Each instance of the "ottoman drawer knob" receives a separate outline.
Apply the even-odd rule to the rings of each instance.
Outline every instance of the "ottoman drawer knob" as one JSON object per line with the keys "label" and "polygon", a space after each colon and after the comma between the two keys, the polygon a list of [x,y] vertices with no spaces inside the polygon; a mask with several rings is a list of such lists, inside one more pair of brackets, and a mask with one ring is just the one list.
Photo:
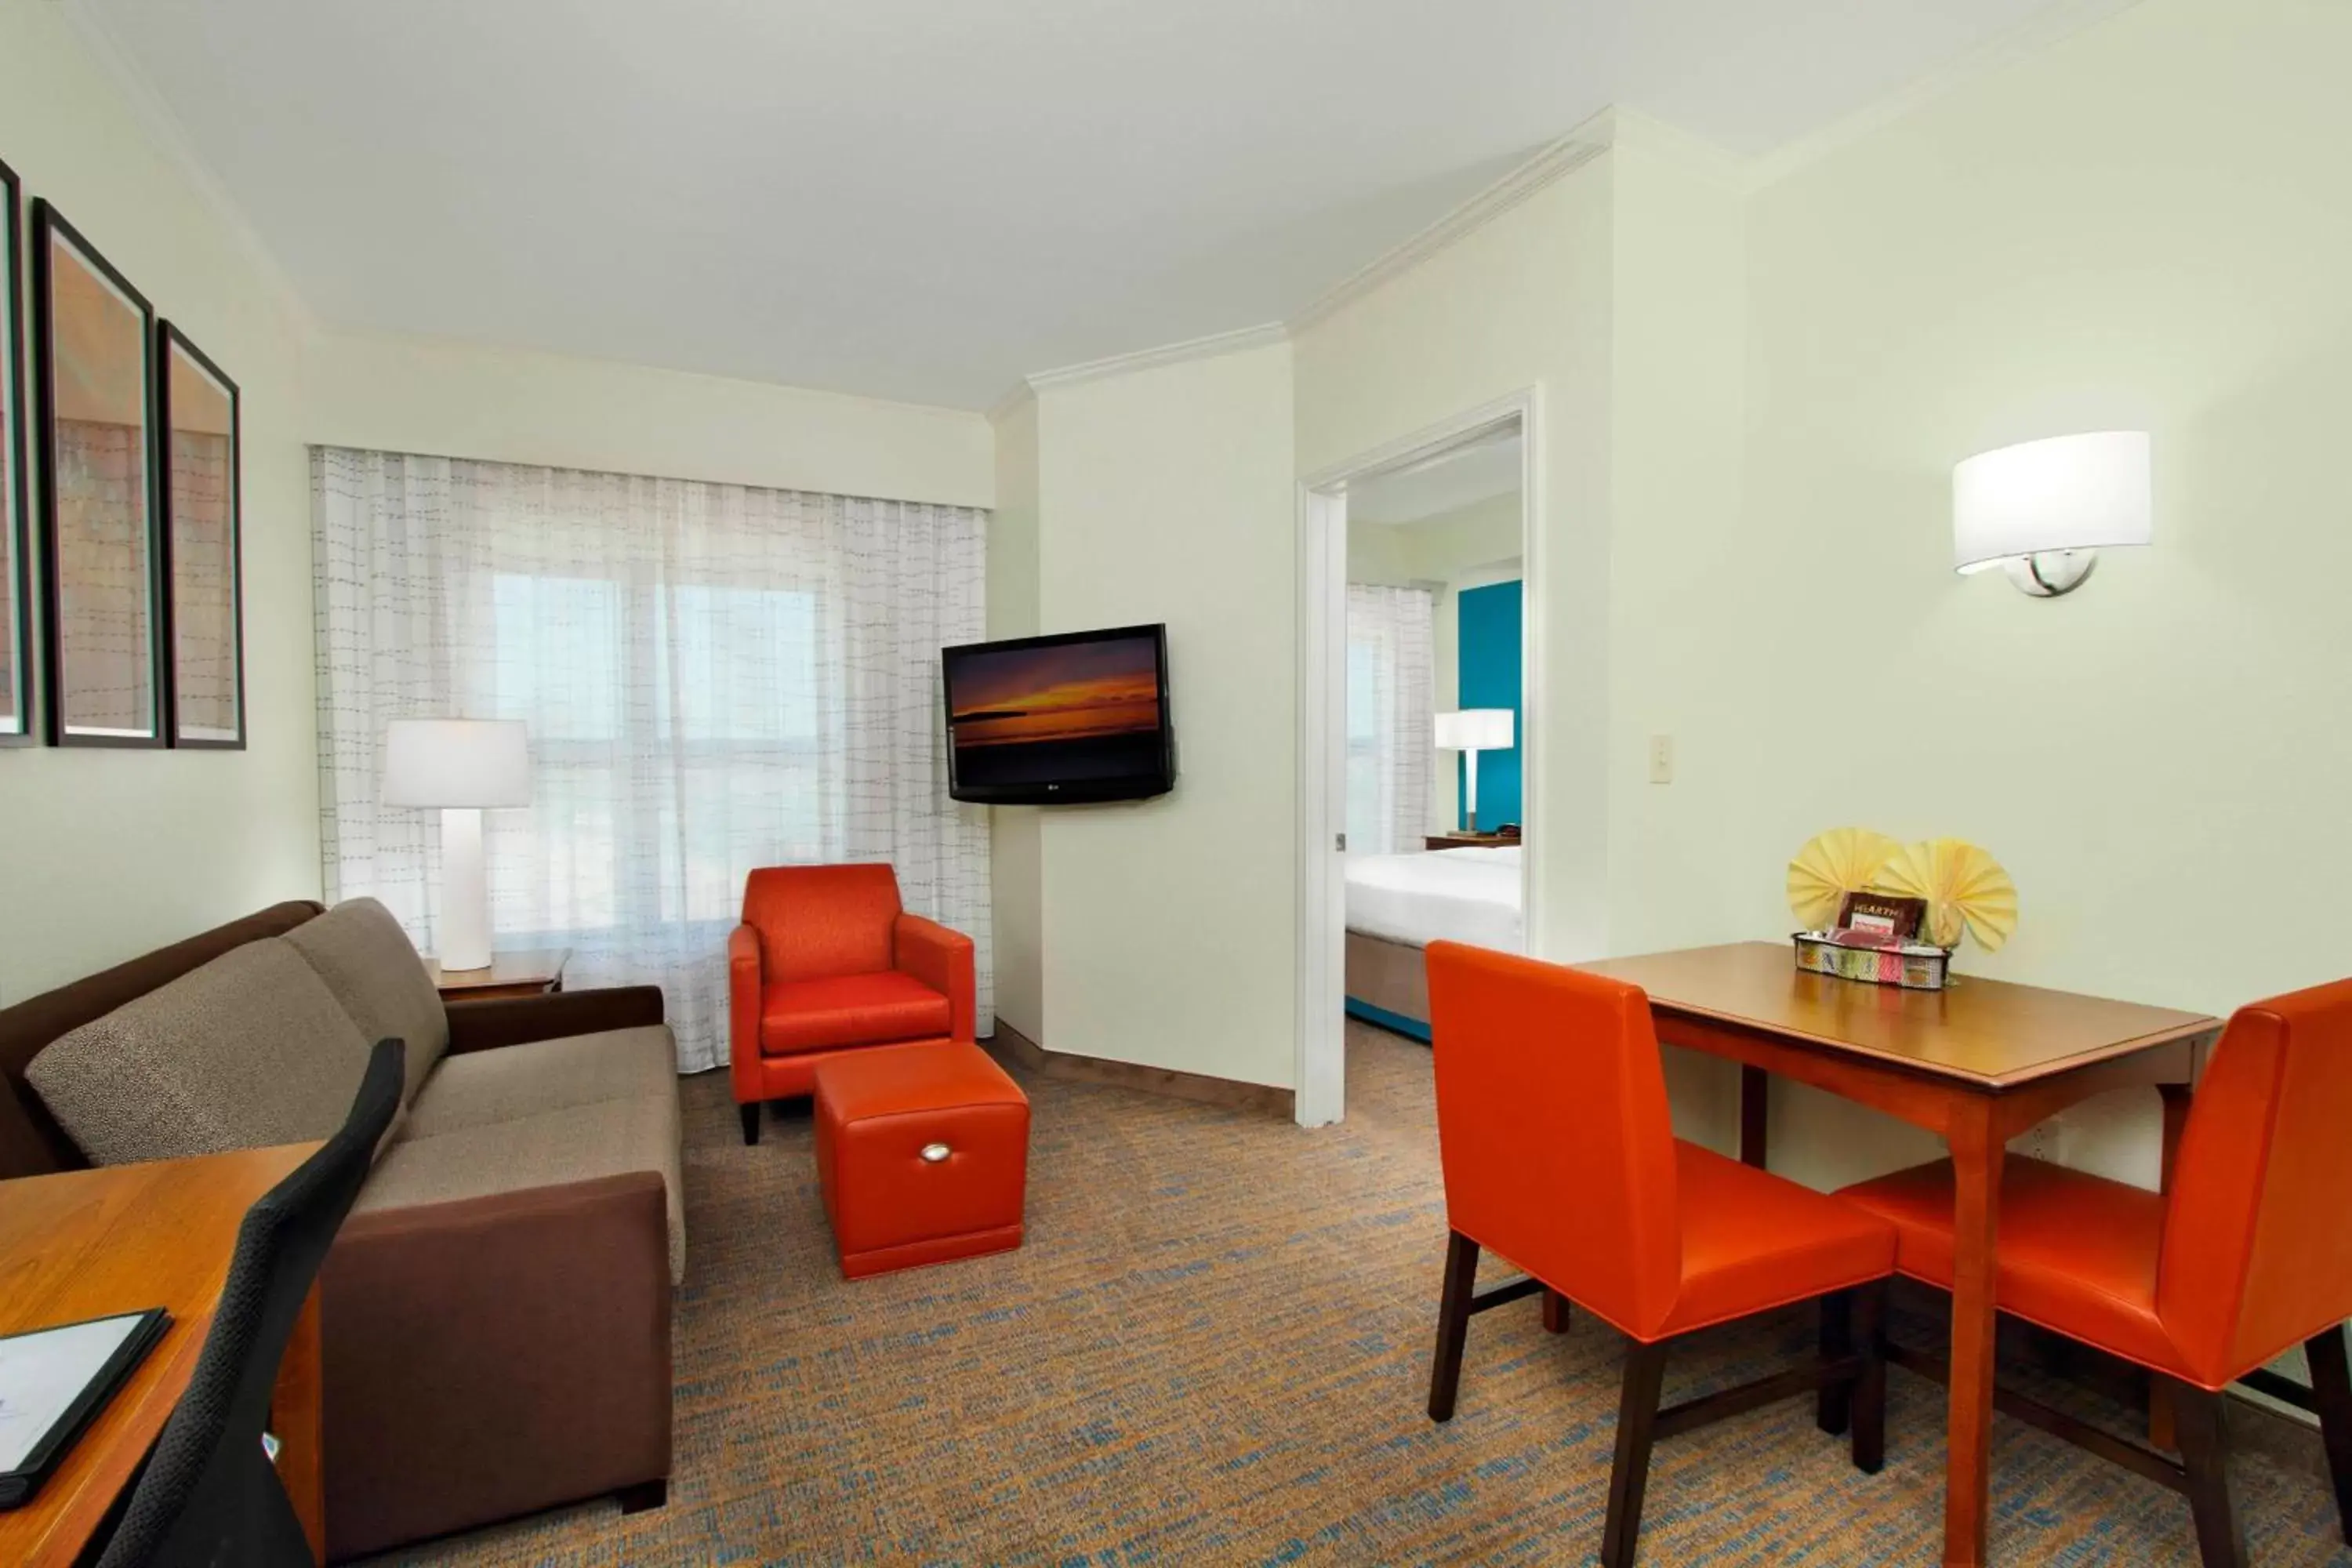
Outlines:
{"label": "ottoman drawer knob", "polygon": [[920,1152],[920,1157],[924,1162],[936,1164],[946,1161],[952,1152],[949,1144],[936,1142],[925,1145]]}

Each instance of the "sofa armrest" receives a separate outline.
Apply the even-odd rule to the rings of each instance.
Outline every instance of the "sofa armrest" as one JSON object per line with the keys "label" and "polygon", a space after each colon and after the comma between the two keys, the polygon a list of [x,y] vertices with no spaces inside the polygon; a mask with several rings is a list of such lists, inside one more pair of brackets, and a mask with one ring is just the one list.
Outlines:
{"label": "sofa armrest", "polygon": [[738,1104],[754,1105],[763,1097],[761,1080],[759,1035],[764,982],[760,934],[756,927],[743,922],[730,932],[728,945],[730,1079]]}
{"label": "sofa armrest", "polygon": [[902,913],[896,918],[894,929],[894,966],[949,997],[951,1008],[950,1038],[971,1041],[976,1033],[976,995],[974,945],[970,937],[919,915]]}
{"label": "sofa armrest", "polygon": [[331,1562],[665,1478],[671,1459],[671,1300],[664,1178],[650,1171],[477,1197],[352,1215],[338,1236],[321,1272],[321,1327],[329,1557]]}
{"label": "sofa armrest", "polygon": [[642,985],[558,992],[541,996],[449,1002],[446,1008],[450,1032],[448,1053],[454,1054],[632,1027],[656,1026],[665,1022],[664,997],[658,986]]}

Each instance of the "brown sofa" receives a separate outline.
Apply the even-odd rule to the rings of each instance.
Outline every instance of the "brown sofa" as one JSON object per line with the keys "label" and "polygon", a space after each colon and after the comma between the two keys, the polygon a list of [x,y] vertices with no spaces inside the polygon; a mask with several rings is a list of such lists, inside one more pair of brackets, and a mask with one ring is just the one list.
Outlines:
{"label": "brown sofa", "polygon": [[618,1492],[626,1507],[662,1501],[671,1458],[670,1293],[684,1267],[675,1051],[654,986],[567,992],[534,998],[443,1005],[398,925],[370,900],[326,911],[314,903],[284,903],[0,1012],[0,1178],[324,1135],[320,1114],[341,1118],[373,1037],[406,1039],[409,1092],[320,1277],[328,1554],[338,1560],[573,1500]]}

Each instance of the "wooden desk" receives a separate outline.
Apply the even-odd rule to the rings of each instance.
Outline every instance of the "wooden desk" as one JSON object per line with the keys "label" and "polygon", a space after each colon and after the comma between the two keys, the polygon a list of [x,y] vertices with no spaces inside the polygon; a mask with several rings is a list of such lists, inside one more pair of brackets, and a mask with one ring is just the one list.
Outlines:
{"label": "wooden desk", "polygon": [[1945,1136],[1957,1171],[1945,1563],[1974,1565],[1985,1563],[1993,1364],[1993,1260],[2004,1146],[2010,1139],[2084,1098],[2119,1087],[2155,1086],[2165,1098],[2165,1179],[2168,1181],[2193,1079],[2221,1024],[2211,1017],[1970,977],[1942,993],[1911,992],[1796,971],[1787,944],[1754,942],[1594,963],[1581,967],[1641,985],[1649,995],[1661,1040],[1743,1064],[1741,1158],[1763,1164],[1765,1075],[1780,1075],[1868,1105]]}
{"label": "wooden desk", "polygon": [[425,960],[428,973],[445,1001],[474,1001],[530,996],[562,991],[562,973],[569,957],[569,949],[496,952],[491,965],[470,970],[444,970],[436,959]]}
{"label": "wooden desk", "polygon": [[[304,1144],[0,1182],[0,1334],[160,1306],[173,1316],[164,1335],[26,1507],[0,1513],[0,1563],[68,1566],[76,1561],[152,1447],[189,1381],[222,1289],[245,1211],[317,1147]],[[317,1557],[323,1546],[320,1431],[319,1321],[315,1290],[304,1308],[282,1363],[273,1410],[273,1429],[283,1441],[278,1470]]]}

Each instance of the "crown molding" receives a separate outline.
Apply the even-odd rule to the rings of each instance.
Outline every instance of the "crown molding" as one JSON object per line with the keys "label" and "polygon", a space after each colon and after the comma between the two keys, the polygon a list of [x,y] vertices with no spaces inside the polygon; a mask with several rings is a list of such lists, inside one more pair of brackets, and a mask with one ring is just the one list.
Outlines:
{"label": "crown molding", "polygon": [[1618,111],[1607,108],[1550,143],[1421,231],[1385,252],[1320,295],[1288,321],[1288,330],[1295,333],[1311,326],[1483,227],[1609,150],[1619,135]]}
{"label": "crown molding", "polygon": [[[1275,321],[1032,374],[1024,380],[1027,391],[1035,393],[1197,359],[1214,357],[1285,342],[1290,330],[1284,322]],[[1009,398],[997,406],[1009,408],[1016,399]]]}
{"label": "crown molding", "polygon": [[1016,383],[984,411],[984,416],[992,427],[1017,414],[1023,406],[1034,401],[1035,395],[1028,380],[1024,380]]}
{"label": "crown molding", "polygon": [[1748,191],[1765,188],[1900,120],[1961,88],[2005,69],[2137,6],[2141,0],[2061,0],[2055,4],[1947,64],[1880,98],[1843,119],[1744,163]]}
{"label": "crown molding", "polygon": [[154,139],[165,157],[191,184],[200,201],[224,226],[234,242],[279,297],[304,335],[315,333],[321,324],[299,288],[195,145],[180,119],[123,46],[114,29],[89,0],[57,0],[57,6],[95,63],[122,96],[137,120]]}
{"label": "crown molding", "polygon": [[1708,180],[1726,191],[1743,193],[1751,187],[1750,162],[1695,133],[1636,110],[1619,105],[1612,110],[1615,147],[1642,150],[1669,159],[1685,172]]}
{"label": "crown molding", "polygon": [[[1218,356],[1288,340],[1357,298],[1373,290],[1491,222],[1607,151],[1620,135],[1620,111],[1606,108],[1565,135],[1544,147],[1429,226],[1342,279],[1289,319],[1033,374],[989,410],[992,421],[1017,407],[1022,395],[1195,359]],[[1652,123],[1643,120],[1639,128],[1646,135]]]}

